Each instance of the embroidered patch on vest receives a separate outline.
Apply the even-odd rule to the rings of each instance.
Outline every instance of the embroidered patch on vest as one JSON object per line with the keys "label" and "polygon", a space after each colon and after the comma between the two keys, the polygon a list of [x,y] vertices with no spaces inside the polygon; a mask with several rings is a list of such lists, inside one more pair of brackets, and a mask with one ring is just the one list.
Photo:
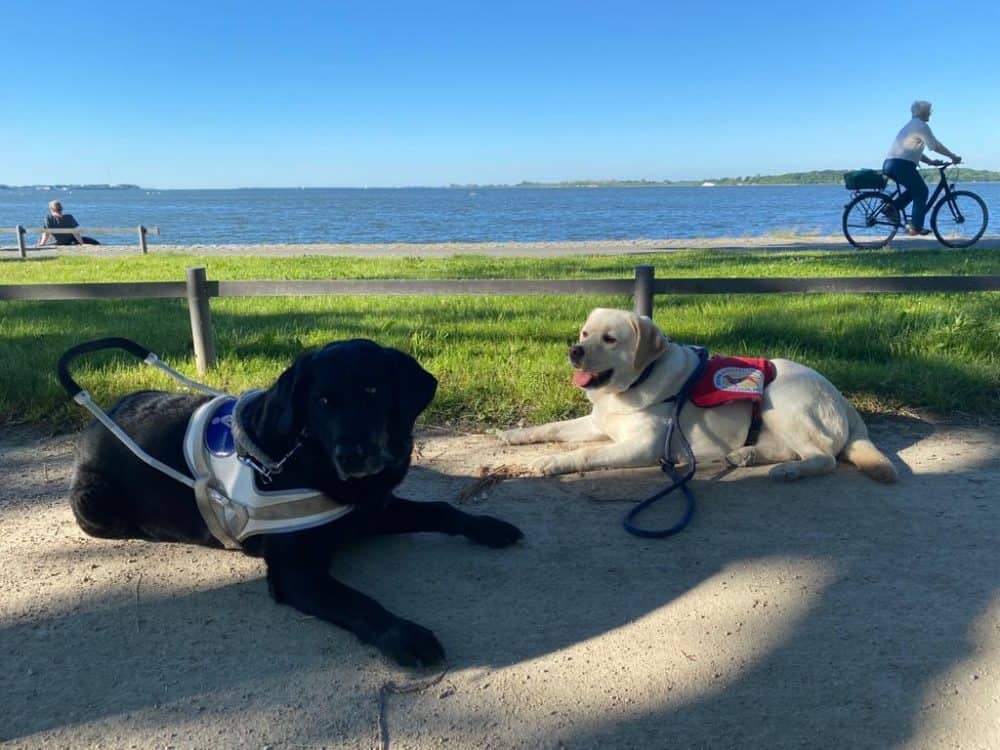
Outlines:
{"label": "embroidered patch on vest", "polygon": [[235,443],[232,431],[232,415],[236,402],[235,398],[223,402],[210,417],[204,432],[205,447],[213,456],[221,458],[231,455],[235,450]]}
{"label": "embroidered patch on vest", "polygon": [[705,371],[692,388],[690,399],[697,407],[706,408],[738,400],[749,400],[756,403],[762,399],[765,387],[775,378],[775,368],[772,362],[763,358],[730,357],[715,355],[708,361]]}
{"label": "embroidered patch on vest", "polygon": [[717,390],[740,394],[749,393],[757,395],[761,395],[763,391],[763,375],[760,370],[741,367],[723,367],[715,372],[713,376],[713,385]]}

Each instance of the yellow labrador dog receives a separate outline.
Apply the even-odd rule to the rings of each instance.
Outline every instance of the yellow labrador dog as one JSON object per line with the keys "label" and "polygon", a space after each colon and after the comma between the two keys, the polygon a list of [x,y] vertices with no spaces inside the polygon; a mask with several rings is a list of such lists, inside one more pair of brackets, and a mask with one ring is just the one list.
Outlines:
{"label": "yellow labrador dog", "polygon": [[[597,443],[537,460],[532,468],[549,475],[598,469],[653,466],[663,457],[667,430],[675,405],[669,399],[679,391],[698,366],[699,358],[695,349],[671,341],[649,318],[625,311],[599,308],[590,314],[569,354],[575,385],[584,389],[593,406],[591,414],[582,418],[501,432],[500,439],[511,445],[545,442]],[[856,410],[824,376],[806,366],[784,359],[774,359],[775,378],[765,389],[760,406],[761,430],[754,445],[746,445],[754,407],[750,401],[738,401],[704,409],[687,402],[680,413],[680,425],[698,462],[724,461],[735,466],[776,464],[769,473],[773,479],[788,481],[833,471],[839,456],[876,480],[894,482],[898,474],[884,454],[869,440],[867,428]],[[676,430],[670,448],[675,461],[682,456]]]}

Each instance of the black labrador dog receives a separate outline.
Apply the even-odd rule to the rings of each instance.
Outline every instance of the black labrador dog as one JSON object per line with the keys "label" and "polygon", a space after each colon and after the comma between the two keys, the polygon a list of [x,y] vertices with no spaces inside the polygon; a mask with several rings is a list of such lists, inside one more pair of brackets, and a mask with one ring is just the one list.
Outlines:
{"label": "black labrador dog", "polygon": [[[517,527],[493,517],[465,513],[444,502],[413,502],[393,494],[410,466],[415,419],[431,403],[438,381],[407,354],[363,339],[331,343],[318,351],[301,355],[268,390],[247,405],[240,422],[251,440],[269,456],[291,455],[267,489],[312,488],[353,509],[341,518],[307,530],[253,535],[244,540],[243,551],[266,561],[269,592],[275,600],[345,628],[402,665],[431,665],[444,659],[443,648],[430,630],[392,614],[372,599],[332,578],[327,569],[337,546],[371,535],[432,531],[463,536],[476,543],[498,548],[515,544],[523,535]],[[81,435],[70,500],[78,523],[88,535],[105,538],[131,538],[222,547],[203,520],[191,488],[143,463],[96,420]],[[107,412],[147,453],[187,475],[182,439],[192,413],[211,397],[143,390],[123,397]]]}

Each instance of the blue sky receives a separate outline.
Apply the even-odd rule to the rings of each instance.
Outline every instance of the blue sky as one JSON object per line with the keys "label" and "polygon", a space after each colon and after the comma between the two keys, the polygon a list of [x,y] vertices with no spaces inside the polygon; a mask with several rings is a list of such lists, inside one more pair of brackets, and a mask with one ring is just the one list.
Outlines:
{"label": "blue sky", "polygon": [[995,49],[1000,2],[973,0],[951,5],[938,2],[631,2],[418,2],[187,2],[52,1],[4,2],[3,124],[0,128],[0,184],[130,182],[149,187],[314,186],[388,186],[591,179],[680,179],[878,165],[916,97],[935,103],[931,126],[941,140],[974,167],[1000,169],[1000,58]]}

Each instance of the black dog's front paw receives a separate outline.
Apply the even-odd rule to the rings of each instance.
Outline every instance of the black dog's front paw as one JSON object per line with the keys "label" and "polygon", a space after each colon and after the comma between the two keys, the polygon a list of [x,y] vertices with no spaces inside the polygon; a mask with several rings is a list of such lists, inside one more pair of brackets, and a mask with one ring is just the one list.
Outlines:
{"label": "black dog's front paw", "polygon": [[397,619],[394,623],[387,627],[376,640],[376,645],[387,657],[404,666],[431,666],[442,662],[445,656],[443,648],[433,633],[428,629],[407,620]]}
{"label": "black dog's front paw", "polygon": [[523,538],[523,533],[514,525],[493,517],[482,515],[469,515],[462,533],[472,542],[485,545],[494,548],[501,548],[509,546]]}

